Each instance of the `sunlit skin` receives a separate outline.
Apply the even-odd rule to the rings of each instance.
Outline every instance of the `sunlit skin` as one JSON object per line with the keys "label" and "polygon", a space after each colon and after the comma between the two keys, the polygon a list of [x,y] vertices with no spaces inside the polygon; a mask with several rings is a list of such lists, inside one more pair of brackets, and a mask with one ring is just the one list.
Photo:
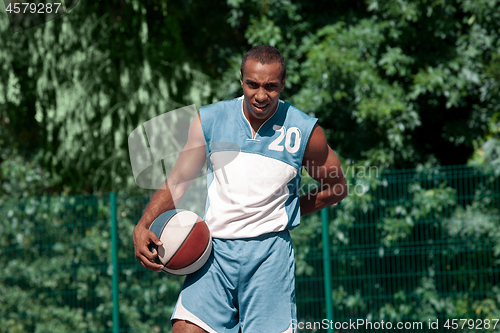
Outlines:
{"label": "sunlit skin", "polygon": [[282,78],[281,65],[277,62],[268,64],[264,64],[252,59],[248,59],[244,66],[243,76],[240,81],[243,89],[244,98],[243,109],[245,116],[251,125],[254,133],[257,131],[261,124],[265,122],[275,111],[279,102],[279,97],[285,85],[286,77]]}

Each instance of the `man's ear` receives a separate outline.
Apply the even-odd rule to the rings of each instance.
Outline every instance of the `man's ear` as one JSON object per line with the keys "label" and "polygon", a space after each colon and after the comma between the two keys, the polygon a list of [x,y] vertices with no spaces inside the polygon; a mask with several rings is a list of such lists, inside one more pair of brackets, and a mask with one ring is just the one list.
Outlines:
{"label": "man's ear", "polygon": [[243,77],[242,79],[242,74],[241,70],[239,71],[240,77],[240,83],[242,87],[243,85],[243,80],[242,82]]}
{"label": "man's ear", "polygon": [[281,91],[283,90],[285,86],[286,80],[287,75],[286,74],[283,78],[281,84],[282,82],[282,86]]}

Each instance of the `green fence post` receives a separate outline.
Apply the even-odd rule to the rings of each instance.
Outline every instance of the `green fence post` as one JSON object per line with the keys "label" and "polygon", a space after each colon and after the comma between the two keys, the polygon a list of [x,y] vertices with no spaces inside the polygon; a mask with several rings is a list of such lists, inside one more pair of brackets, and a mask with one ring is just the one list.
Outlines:
{"label": "green fence post", "polygon": [[[332,296],[331,275],[330,247],[329,230],[329,216],[328,212],[329,206],[321,210],[322,228],[323,255],[324,280],[324,284],[326,305],[326,316],[331,324],[333,320],[333,309]],[[329,325],[327,331],[328,332],[333,332],[331,325]]]}
{"label": "green fence post", "polygon": [[119,303],[118,268],[118,239],[117,216],[117,212],[116,193],[110,193],[111,213],[111,234],[112,256],[112,292],[113,310],[112,314],[113,320],[113,333],[119,333]]}

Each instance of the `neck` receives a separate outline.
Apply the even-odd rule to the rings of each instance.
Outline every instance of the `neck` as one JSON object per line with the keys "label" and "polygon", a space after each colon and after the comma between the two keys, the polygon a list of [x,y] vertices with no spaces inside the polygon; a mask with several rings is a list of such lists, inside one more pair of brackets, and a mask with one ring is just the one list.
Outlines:
{"label": "neck", "polygon": [[246,109],[246,104],[244,100],[243,99],[242,105],[242,109],[244,117],[246,118],[249,123],[252,130],[252,137],[254,138],[256,134],[262,125],[264,123],[275,114],[276,111],[279,106],[278,102],[273,112],[271,112],[269,116],[263,119],[254,118],[250,116],[250,111],[249,113]]}

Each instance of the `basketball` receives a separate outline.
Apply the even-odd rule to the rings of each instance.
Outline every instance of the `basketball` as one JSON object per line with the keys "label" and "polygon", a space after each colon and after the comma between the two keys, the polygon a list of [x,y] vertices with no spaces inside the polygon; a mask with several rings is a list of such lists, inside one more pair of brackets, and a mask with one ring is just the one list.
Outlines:
{"label": "basketball", "polygon": [[178,209],[165,212],[156,218],[151,225],[149,229],[162,241],[163,245],[158,247],[155,243],[150,245],[150,250],[157,249],[158,255],[156,262],[164,265],[163,271],[170,274],[177,275],[184,275],[192,273],[201,268],[206,262],[211,253],[212,245],[212,238],[208,227],[205,221],[195,213],[187,210],[180,210]]}

